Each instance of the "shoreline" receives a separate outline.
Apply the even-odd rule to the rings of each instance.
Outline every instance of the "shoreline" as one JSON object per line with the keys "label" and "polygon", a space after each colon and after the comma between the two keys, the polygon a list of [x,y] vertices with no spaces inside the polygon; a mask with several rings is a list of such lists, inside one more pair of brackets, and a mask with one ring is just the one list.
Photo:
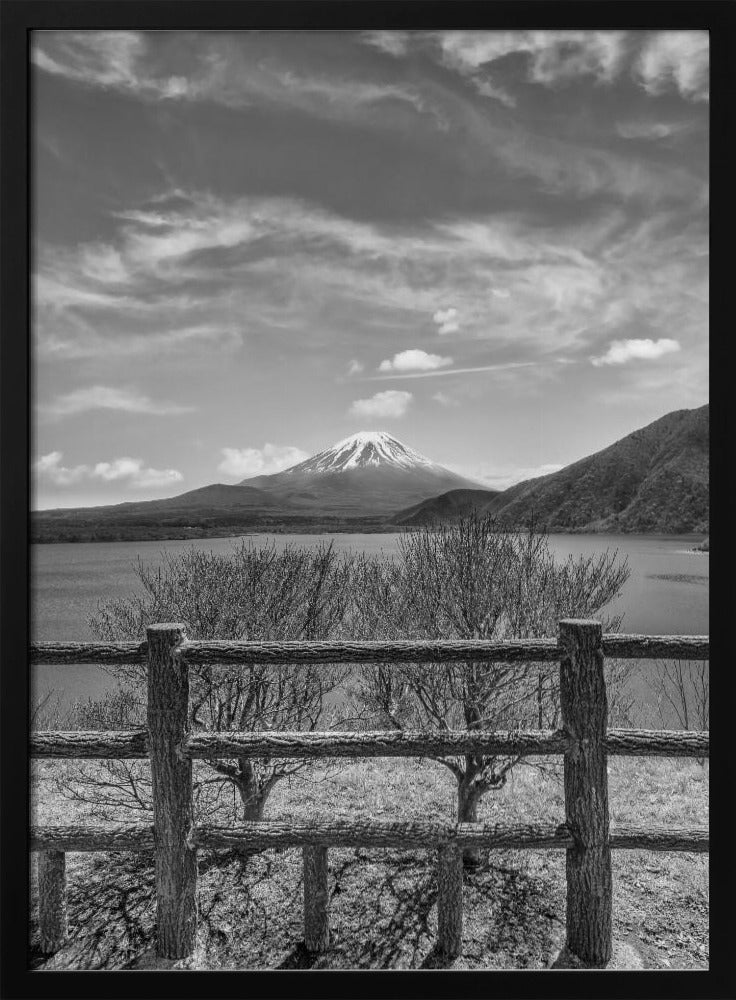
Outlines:
{"label": "shoreline", "polygon": [[[246,537],[265,534],[282,535],[391,534],[400,534],[413,530],[410,526],[363,524],[357,523],[338,526],[305,524],[287,528],[282,526],[235,527],[231,530],[212,531],[166,532],[130,537],[120,537],[113,532],[107,537],[83,538],[33,538],[29,540],[31,545],[121,543],[160,541],[204,540],[222,538]],[[583,535],[587,536],[608,535],[657,539],[680,539],[698,543],[687,551],[708,556],[709,548],[702,548],[708,537],[704,532],[645,532],[577,529],[573,528],[557,527],[541,529],[547,535]],[[522,527],[508,530],[524,530]]]}

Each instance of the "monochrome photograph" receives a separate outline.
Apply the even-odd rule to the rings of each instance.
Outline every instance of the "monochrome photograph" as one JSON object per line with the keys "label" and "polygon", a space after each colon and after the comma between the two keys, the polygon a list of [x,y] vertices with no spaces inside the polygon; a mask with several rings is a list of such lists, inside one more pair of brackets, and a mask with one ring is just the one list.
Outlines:
{"label": "monochrome photograph", "polygon": [[59,27],[29,32],[30,336],[30,796],[28,970],[49,972],[334,970],[704,972],[709,970],[709,583],[710,527],[709,294],[710,32],[698,29],[141,29]]}

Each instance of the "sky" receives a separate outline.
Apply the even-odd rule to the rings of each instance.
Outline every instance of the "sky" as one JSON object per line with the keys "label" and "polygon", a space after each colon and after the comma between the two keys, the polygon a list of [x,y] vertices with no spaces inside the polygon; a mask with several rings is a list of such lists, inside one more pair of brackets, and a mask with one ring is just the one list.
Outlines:
{"label": "sky", "polygon": [[708,35],[704,32],[543,31],[407,32],[64,32],[33,32],[33,234],[34,508],[105,504],[170,496],[204,485],[279,471],[359,430],[385,430],[432,459],[494,489],[549,472],[590,454],[672,410],[700,406],[708,401]]}

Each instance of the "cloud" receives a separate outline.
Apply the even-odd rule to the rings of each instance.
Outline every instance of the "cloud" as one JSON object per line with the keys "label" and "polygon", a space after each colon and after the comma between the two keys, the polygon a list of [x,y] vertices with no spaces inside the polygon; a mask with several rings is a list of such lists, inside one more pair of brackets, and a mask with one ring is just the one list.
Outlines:
{"label": "cloud", "polygon": [[650,360],[656,359],[666,354],[680,351],[680,344],[674,339],[662,338],[655,341],[651,339],[633,339],[613,341],[605,355],[591,359],[594,366],[623,364],[633,359]]}
{"label": "cloud", "polygon": [[358,374],[364,370],[364,366],[361,362],[356,359],[352,359],[348,364],[347,371],[347,376],[352,376]]}
{"label": "cloud", "polygon": [[270,475],[284,470],[303,461],[309,457],[308,453],[294,446],[281,446],[267,443],[261,448],[248,448],[240,449],[226,447],[222,449],[223,459],[217,467],[219,471],[231,476],[246,478],[262,475]]}
{"label": "cloud", "polygon": [[66,77],[89,85],[132,91],[148,89],[146,83],[141,80],[138,70],[138,63],[145,50],[143,37],[134,32],[116,30],[112,31],[35,31],[31,53],[32,63],[49,73]]}
{"label": "cloud", "polygon": [[171,469],[160,470],[145,466],[142,459],[123,457],[107,462],[100,462],[93,466],[82,464],[72,467],[62,466],[63,453],[59,451],[55,451],[41,457],[34,465],[33,469],[38,478],[58,486],[66,486],[83,481],[122,482],[127,486],[138,489],[167,486],[183,480],[183,475],[177,470]]}
{"label": "cloud", "polygon": [[[125,311],[111,309],[107,316],[112,321],[103,333],[94,323],[86,322],[78,310],[66,312],[51,309],[51,315],[38,314],[36,330],[40,357],[51,360],[97,358],[132,358],[138,356],[158,357],[162,355],[194,353],[209,353],[214,345],[221,352],[237,350],[242,344],[242,337],[238,330],[227,324],[220,325],[209,323],[188,327],[183,325],[170,330],[160,331],[145,329],[135,330]],[[160,304],[161,314],[167,310],[163,299]],[[156,322],[157,315],[152,309],[151,322]],[[110,329],[116,320],[117,330]]]}
{"label": "cloud", "polygon": [[492,489],[501,490],[507,489],[511,486],[528,480],[552,474],[563,468],[562,464],[549,463],[531,467],[496,467],[491,472],[486,465],[470,470],[465,470],[464,474],[478,481]]}
{"label": "cloud", "polygon": [[126,284],[130,279],[130,275],[119,250],[109,244],[99,243],[91,243],[82,248],[80,256],[80,271],[88,278],[93,281],[97,281],[104,285]]}
{"label": "cloud", "polygon": [[[34,284],[35,328],[40,359],[114,358],[162,353],[207,356],[223,350],[237,351],[254,337],[284,338],[308,327],[322,329],[325,340],[345,336],[346,325],[357,330],[349,350],[355,362],[374,328],[401,329],[414,337],[431,318],[432,329],[447,336],[461,331],[469,341],[493,341],[494,357],[523,359],[580,350],[584,357],[600,352],[590,342],[613,304],[626,304],[617,319],[604,322],[606,341],[663,329],[684,344],[694,342],[707,321],[708,219],[689,195],[687,214],[671,203],[641,216],[607,204],[586,221],[576,218],[550,226],[533,212],[466,216],[449,214],[409,225],[352,219],[310,202],[293,198],[219,197],[205,192],[173,192],[116,214],[108,279],[90,273],[88,245],[62,252],[46,245],[37,256],[40,272]],[[410,377],[395,371],[377,373],[383,378]]]}
{"label": "cloud", "polygon": [[398,39],[381,39],[382,32],[370,33],[377,37],[364,40],[398,57],[412,50],[428,53],[466,79],[481,95],[497,99],[509,107],[517,106],[517,97],[497,81],[503,71],[505,85],[508,77],[507,63],[501,68],[502,61],[512,56],[523,57],[523,77],[527,82],[556,89],[581,79],[592,79],[596,85],[611,85],[623,77],[630,77],[652,95],[676,89],[684,99],[708,100],[709,50],[708,32],[702,31],[627,32],[619,30],[543,30],[453,31],[398,33]]}
{"label": "cloud", "polygon": [[136,488],[144,488],[161,487],[182,481],[183,477],[179,471],[174,469],[159,470],[151,467],[145,467],[141,459],[124,457],[108,462],[101,462],[96,464],[91,474],[92,478],[98,478],[107,482],[125,481],[126,485]]}
{"label": "cloud", "polygon": [[354,401],[350,408],[350,414],[359,417],[389,417],[398,418],[404,416],[412,400],[412,394],[405,391],[388,390],[377,393],[369,398]]}
{"label": "cloud", "polygon": [[60,397],[41,409],[52,416],[63,417],[101,409],[153,415],[176,415],[192,411],[193,407],[162,401],[156,401],[134,390],[127,390],[104,386],[95,386],[87,388],[75,390]]}
{"label": "cloud", "polygon": [[625,50],[625,33],[620,31],[546,30],[528,31],[448,31],[433,35],[446,65],[476,79],[478,71],[511,54],[522,54],[528,57],[527,78],[532,82],[553,86],[584,76],[592,76],[597,82],[611,82],[618,73]]}
{"label": "cloud", "polygon": [[378,368],[379,372],[429,371],[445,367],[453,363],[453,359],[449,357],[443,357],[435,354],[431,354],[419,349],[410,349],[395,354],[392,360],[388,359],[382,361]]}
{"label": "cloud", "polygon": [[456,308],[450,307],[451,308],[437,310],[433,316],[434,322],[438,325],[438,334],[448,334],[457,332],[459,329],[459,324],[457,321],[458,312]]}
{"label": "cloud", "polygon": [[689,127],[684,123],[671,123],[652,121],[629,121],[617,123],[616,128],[617,134],[624,139],[656,141],[684,131]]}
{"label": "cloud", "polygon": [[54,451],[43,456],[36,461],[33,467],[35,473],[38,478],[49,481],[55,485],[65,486],[73,484],[89,476],[91,470],[85,465],[78,465],[74,467],[68,467],[62,466],[61,461],[64,455],[59,451]]}
{"label": "cloud", "polygon": [[388,373],[370,377],[365,381],[391,379],[417,379],[448,376],[481,372],[495,372],[508,371],[521,368],[536,367],[543,366],[548,367],[552,364],[564,364],[571,363],[564,359],[555,359],[554,361],[544,362],[527,361],[519,362],[510,362],[460,368],[449,368],[419,372],[403,373]]}
{"label": "cloud", "polygon": [[[254,51],[255,40],[246,33],[214,33],[199,36],[197,46],[192,46],[190,32],[173,33],[155,43],[144,32],[90,31],[36,31],[31,57],[36,68],[90,86],[112,89],[149,101],[211,102],[233,108],[246,108],[258,102],[297,110],[329,120],[356,119],[372,126],[393,127],[397,123],[375,111],[388,101],[396,102],[414,114],[427,110],[419,94],[412,87],[361,78],[356,74],[331,74],[329,69],[295,68],[299,61],[285,59],[276,46],[261,42],[261,47]],[[180,66],[186,58],[186,76],[170,70]]]}
{"label": "cloud", "polygon": [[362,41],[395,57],[399,57],[405,55],[408,49],[409,33],[405,31],[375,30],[377,31],[366,31],[361,34]]}
{"label": "cloud", "polygon": [[634,74],[649,94],[657,95],[676,89],[682,97],[696,101],[706,101],[709,96],[709,37],[707,31],[664,31],[651,37],[641,51],[634,67]]}
{"label": "cloud", "polygon": [[456,407],[460,405],[458,400],[447,394],[440,391],[432,395],[432,399],[444,407]]}
{"label": "cloud", "polygon": [[513,108],[517,107],[517,101],[515,97],[507,91],[492,82],[487,78],[473,77],[472,80],[476,89],[482,96],[496,99],[508,107]]}

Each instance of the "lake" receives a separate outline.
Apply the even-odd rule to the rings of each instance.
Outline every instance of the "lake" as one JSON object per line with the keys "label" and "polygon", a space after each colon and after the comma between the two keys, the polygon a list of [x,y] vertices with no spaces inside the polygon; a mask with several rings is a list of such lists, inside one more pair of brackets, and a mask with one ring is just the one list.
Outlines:
{"label": "lake", "polygon": [[[148,563],[160,563],[163,552],[174,553],[193,548],[225,554],[244,539],[256,544],[272,540],[279,548],[287,544],[314,546],[332,540],[338,549],[390,554],[397,550],[400,534],[369,534],[304,535],[258,534],[237,537],[189,540],[48,544],[32,546],[32,636],[35,641],[93,639],[88,623],[99,601],[125,597],[138,589],[134,566],[137,557]],[[557,558],[600,553],[609,549],[628,559],[631,575],[620,597],[606,611],[624,614],[622,632],[657,634],[708,634],[709,555],[691,550],[703,536],[603,535],[549,535],[550,548]],[[63,692],[65,699],[95,697],[111,684],[109,675],[95,666],[34,667],[34,689],[39,693],[51,688]]]}

